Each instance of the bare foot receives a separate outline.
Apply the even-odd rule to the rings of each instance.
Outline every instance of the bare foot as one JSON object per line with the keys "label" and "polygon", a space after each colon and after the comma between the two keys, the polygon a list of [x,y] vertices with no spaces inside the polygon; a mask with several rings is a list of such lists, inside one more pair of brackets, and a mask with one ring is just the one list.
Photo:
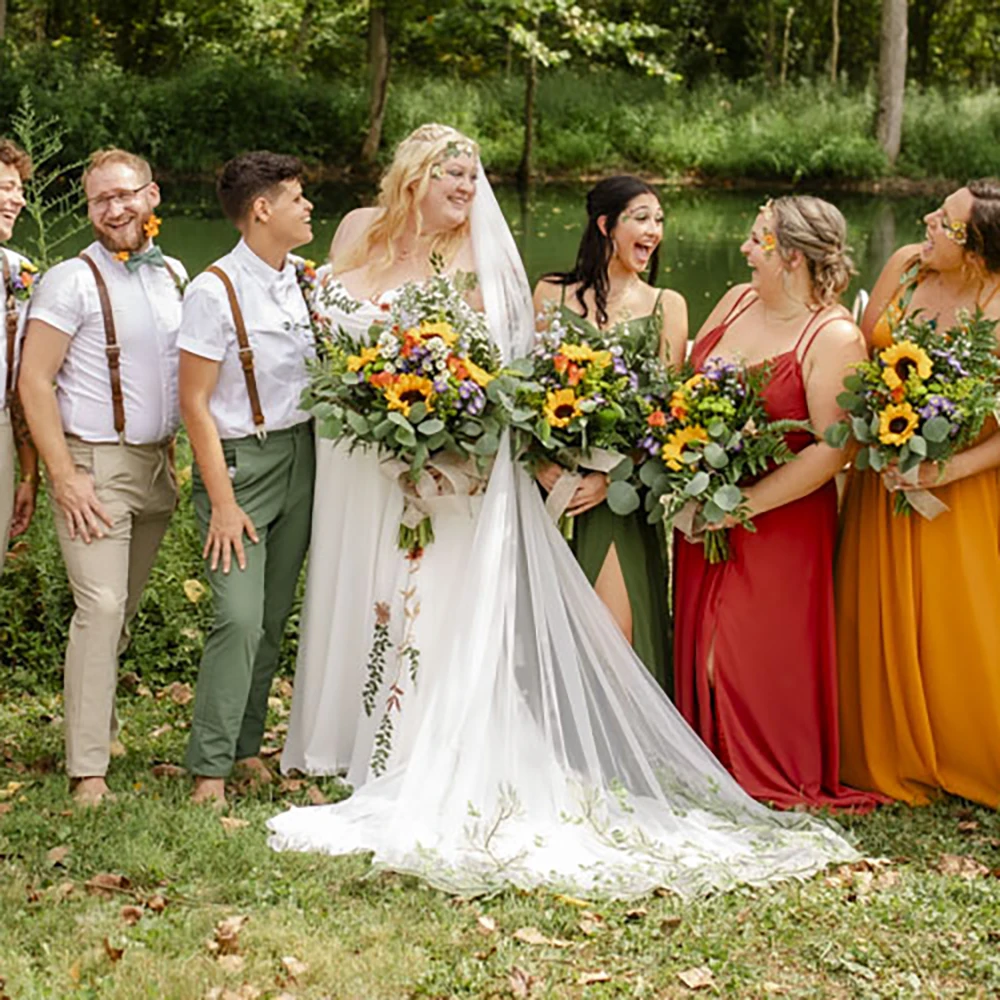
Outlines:
{"label": "bare foot", "polygon": [[273,779],[271,772],[263,760],[259,756],[244,758],[235,762],[235,768],[243,779],[254,789],[272,783]]}
{"label": "bare foot", "polygon": [[71,780],[71,795],[76,805],[83,807],[95,807],[105,800],[113,801],[115,797],[108,787],[104,776],[88,776]]}
{"label": "bare foot", "polygon": [[194,780],[194,786],[191,797],[191,801],[196,804],[209,803],[215,808],[222,808],[226,805],[225,782],[223,778],[196,776]]}

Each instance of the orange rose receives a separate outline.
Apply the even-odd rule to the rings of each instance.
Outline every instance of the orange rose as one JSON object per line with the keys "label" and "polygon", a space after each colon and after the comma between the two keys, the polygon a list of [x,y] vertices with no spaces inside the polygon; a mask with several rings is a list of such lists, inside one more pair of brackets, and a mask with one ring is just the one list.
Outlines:
{"label": "orange rose", "polygon": [[382,371],[372,374],[369,378],[369,383],[376,387],[381,388],[390,384],[395,380],[396,376],[390,372]]}
{"label": "orange rose", "polygon": [[561,374],[566,371],[566,369],[569,364],[569,359],[561,354],[556,354],[553,358],[553,364],[556,371]]}
{"label": "orange rose", "polygon": [[567,381],[570,386],[576,386],[581,380],[583,376],[583,369],[579,366],[573,363],[569,363],[567,370]]}
{"label": "orange rose", "polygon": [[653,427],[663,427],[666,423],[666,416],[662,410],[657,409],[648,415],[647,420],[648,426]]}

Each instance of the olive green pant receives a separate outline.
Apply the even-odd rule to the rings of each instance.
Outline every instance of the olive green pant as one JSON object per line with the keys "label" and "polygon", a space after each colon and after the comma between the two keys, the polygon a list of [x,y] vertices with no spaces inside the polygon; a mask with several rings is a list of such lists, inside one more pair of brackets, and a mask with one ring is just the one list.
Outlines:
{"label": "olive green pant", "polygon": [[[294,601],[298,578],[309,541],[315,466],[314,442],[311,421],[288,429],[269,433],[263,441],[250,437],[221,442],[238,504],[253,522],[259,541],[255,544],[244,536],[246,566],[242,571],[234,559],[229,574],[205,569],[214,599],[214,624],[205,644],[200,666],[186,766],[195,776],[228,777],[235,760],[257,756],[262,742],[271,683],[278,664],[284,629]],[[192,479],[193,503],[203,541],[207,535],[212,504],[196,467]]]}

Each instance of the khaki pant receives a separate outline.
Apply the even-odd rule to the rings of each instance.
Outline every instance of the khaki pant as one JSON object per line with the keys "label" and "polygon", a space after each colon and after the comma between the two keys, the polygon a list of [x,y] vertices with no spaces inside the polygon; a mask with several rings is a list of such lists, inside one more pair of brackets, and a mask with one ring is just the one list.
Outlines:
{"label": "khaki pant", "polygon": [[55,524],[76,606],[71,624],[65,662],[64,699],[67,772],[70,777],[103,776],[108,768],[110,744],[116,733],[115,699],[118,657],[127,644],[127,626],[137,610],[141,595],[176,503],[177,491],[165,444],[142,446],[88,443],[68,437],[67,442],[76,467],[92,474],[97,497],[114,523],[104,536],[87,544],[78,536],[70,540],[65,518],[59,506],[53,503]]}
{"label": "khaki pant", "polygon": [[15,451],[9,413],[6,409],[0,411],[0,572],[2,569],[9,540],[8,535],[13,512],[15,485]]}

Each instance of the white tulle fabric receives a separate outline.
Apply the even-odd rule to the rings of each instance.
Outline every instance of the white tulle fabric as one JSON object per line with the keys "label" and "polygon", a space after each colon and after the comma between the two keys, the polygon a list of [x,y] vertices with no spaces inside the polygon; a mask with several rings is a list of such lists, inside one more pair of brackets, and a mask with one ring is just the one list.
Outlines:
{"label": "white tulle fabric", "polygon": [[[421,630],[422,665],[413,699],[404,703],[405,736],[394,743],[388,771],[376,778],[358,763],[371,753],[370,731],[334,699],[358,696],[372,614],[358,605],[357,618],[349,620],[340,602],[375,601],[370,567],[388,564],[385,552],[354,553],[352,561],[312,560],[308,616],[324,616],[316,595],[332,595],[331,632],[305,639],[332,652],[325,669],[350,677],[305,677],[300,663],[286,763],[326,772],[350,755],[352,778],[363,781],[350,798],[334,805],[291,809],[269,821],[273,848],[330,853],[372,852],[374,866],[416,874],[439,888],[462,894],[544,886],[573,894],[631,898],[663,885],[686,898],[738,885],[807,877],[829,863],[854,859],[855,850],[833,827],[804,815],[771,812],[746,796],[696,737],[632,651],[544,510],[537,488],[516,462],[504,440],[477,520],[434,525],[442,546],[438,562],[419,568],[422,617],[434,602],[433,626]],[[491,331],[507,358],[527,351],[534,333],[529,290],[518,252],[488,183],[480,180],[473,210],[474,249]],[[317,526],[322,534],[322,510],[358,539],[337,508],[355,489],[369,490],[378,474],[375,458],[357,455],[349,486],[343,479],[317,483]],[[351,736],[323,722],[351,715]],[[390,516],[390,502],[374,518]]]}

